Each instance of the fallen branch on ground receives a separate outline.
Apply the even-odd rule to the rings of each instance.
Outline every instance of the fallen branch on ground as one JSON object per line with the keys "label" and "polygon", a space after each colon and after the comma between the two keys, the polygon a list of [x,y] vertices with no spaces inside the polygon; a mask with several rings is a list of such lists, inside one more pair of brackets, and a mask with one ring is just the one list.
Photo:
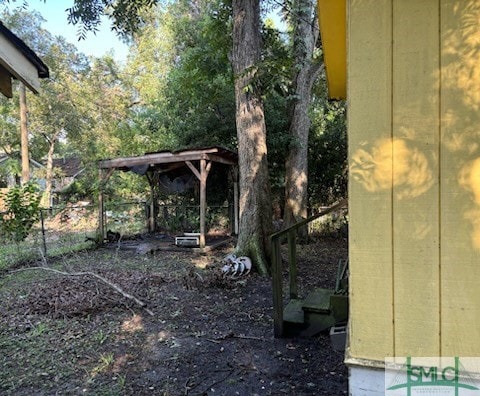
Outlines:
{"label": "fallen branch on ground", "polygon": [[[203,392],[197,393],[200,395],[206,395],[208,391],[214,387],[215,386],[225,381],[228,377],[232,375],[234,371],[234,369],[228,370],[228,373],[223,377],[209,385],[206,388]],[[188,391],[192,390],[202,384],[198,384],[191,387],[188,386],[189,380],[188,380],[185,387],[185,391],[184,395],[188,395]]]}
{"label": "fallen branch on ground", "polygon": [[263,338],[258,337],[243,335],[239,335],[232,333],[228,333],[224,335],[213,339],[211,338],[204,338],[208,341],[215,343],[220,343],[221,340],[224,340],[232,338],[241,339],[248,339],[252,340],[267,341]]}
{"label": "fallen branch on ground", "polygon": [[47,267],[41,266],[43,267],[31,267],[19,269],[11,272],[11,273],[30,270],[38,270],[49,271],[60,275],[67,276],[77,277],[84,276],[89,276],[97,279],[112,288],[124,297],[133,301],[138,305],[144,309],[149,315],[154,316],[154,314],[151,310],[146,307],[147,304],[136,297],[123,290],[121,287],[100,275],[93,272],[88,271],[82,272],[67,272]]}

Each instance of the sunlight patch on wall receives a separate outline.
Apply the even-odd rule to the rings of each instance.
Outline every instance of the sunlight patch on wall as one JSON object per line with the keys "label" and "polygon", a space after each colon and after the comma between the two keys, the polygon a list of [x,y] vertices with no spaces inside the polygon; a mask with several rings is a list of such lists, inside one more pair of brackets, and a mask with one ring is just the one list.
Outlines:
{"label": "sunlight patch on wall", "polygon": [[471,224],[473,229],[472,232],[472,243],[475,249],[480,250],[480,157],[470,162],[461,169],[459,176],[459,182],[462,187],[471,194],[476,207],[466,212],[464,216]]}
{"label": "sunlight patch on wall", "polygon": [[418,197],[428,191],[432,186],[434,182],[434,178],[429,160],[424,153],[410,143],[405,139],[382,139],[375,144],[370,150],[364,149],[358,149],[352,157],[352,164],[350,170],[350,174],[353,179],[362,185],[367,191],[372,192],[384,191],[395,187],[395,195],[397,199],[405,199]]}
{"label": "sunlight patch on wall", "polygon": [[[464,2],[461,7],[454,7],[454,12],[457,16],[457,26],[452,26],[443,32],[444,45],[443,50],[445,65],[442,69],[444,89],[458,90],[462,92],[462,98],[465,106],[475,111],[480,110],[480,70],[478,67],[480,60],[480,54],[478,50],[480,47],[480,32],[478,28],[480,21],[480,9],[475,1],[470,2]],[[455,61],[449,62],[454,59]]]}

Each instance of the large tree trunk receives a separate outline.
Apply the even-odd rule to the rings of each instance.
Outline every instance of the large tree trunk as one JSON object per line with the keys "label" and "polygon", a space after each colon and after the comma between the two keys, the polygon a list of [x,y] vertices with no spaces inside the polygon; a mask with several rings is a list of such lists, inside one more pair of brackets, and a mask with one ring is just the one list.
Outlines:
{"label": "large tree trunk", "polygon": [[[313,85],[321,70],[319,61],[313,59],[314,52],[318,37],[318,26],[315,14],[315,2],[311,0],[296,0],[294,4],[295,16],[293,20],[294,29],[293,38],[294,67],[292,88],[294,100],[290,106],[290,125],[289,132],[292,138],[292,143],[286,160],[285,193],[284,227],[287,227],[307,217],[308,199],[308,139],[311,122],[308,113]],[[301,232],[306,234],[306,229]]]}
{"label": "large tree trunk", "polygon": [[240,185],[240,222],[238,242],[236,250],[237,254],[249,256],[256,265],[259,272],[266,275],[269,271],[270,243],[269,238],[272,228],[272,214],[267,157],[266,132],[263,103],[255,81],[255,76],[260,58],[261,45],[260,26],[260,13],[259,0],[233,0],[233,16],[234,20],[233,35],[233,53],[232,60],[235,77],[236,118],[239,157]]}

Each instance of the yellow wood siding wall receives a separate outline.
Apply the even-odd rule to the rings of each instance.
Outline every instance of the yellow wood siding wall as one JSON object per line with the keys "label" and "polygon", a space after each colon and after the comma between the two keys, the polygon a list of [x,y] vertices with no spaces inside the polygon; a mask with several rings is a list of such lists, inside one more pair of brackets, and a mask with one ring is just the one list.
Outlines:
{"label": "yellow wood siding wall", "polygon": [[351,278],[350,357],[382,360],[387,356],[480,356],[480,196],[480,4],[472,0],[348,0],[348,84],[350,187],[350,256]]}
{"label": "yellow wood siding wall", "polygon": [[438,12],[438,0],[402,0],[393,2],[393,81],[392,86],[393,108],[393,222],[394,298],[395,354],[399,356],[438,356],[439,350],[439,229],[438,225],[439,211],[438,176],[439,92],[438,69],[439,61]]}
{"label": "yellow wood siding wall", "polygon": [[442,353],[447,356],[480,356],[480,50],[480,2],[474,1],[442,0],[441,5],[441,137],[441,266],[441,341]]}
{"label": "yellow wood siding wall", "polygon": [[351,168],[351,175],[349,208],[350,228],[349,234],[351,283],[350,288],[350,306],[351,318],[350,339],[351,349],[358,355],[365,358],[374,358],[385,355],[393,356],[392,265],[392,224],[391,173],[392,169],[391,120],[391,100],[391,6],[387,0],[382,7],[378,7],[378,0],[362,1],[362,7],[350,7],[349,43],[359,51],[349,51],[348,87],[349,109],[348,125]]}

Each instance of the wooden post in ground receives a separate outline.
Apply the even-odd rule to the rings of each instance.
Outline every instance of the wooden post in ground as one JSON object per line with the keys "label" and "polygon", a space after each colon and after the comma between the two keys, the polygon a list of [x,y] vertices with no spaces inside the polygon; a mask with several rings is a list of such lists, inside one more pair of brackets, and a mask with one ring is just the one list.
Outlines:
{"label": "wooden post in ground", "polygon": [[206,201],[206,185],[209,172],[211,168],[212,162],[207,163],[206,159],[200,159],[200,171],[189,161],[185,161],[186,164],[198,179],[200,182],[200,235],[199,246],[201,249],[205,248],[206,243],[205,239],[206,229],[206,210],[207,206]]}
{"label": "wooden post in ground", "polygon": [[284,329],[283,326],[283,305],[282,276],[280,248],[280,238],[272,239],[272,278],[273,300],[273,308],[274,330],[274,337],[282,337]]}
{"label": "wooden post in ground", "polygon": [[200,162],[200,221],[200,239],[199,244],[200,248],[205,248],[205,241],[206,219],[206,182],[207,178],[206,167],[206,159],[201,159]]}
{"label": "wooden post in ground", "polygon": [[26,90],[24,83],[20,83],[19,90],[20,117],[21,146],[21,153],[22,175],[22,179],[21,181],[23,185],[28,182],[30,178],[29,153],[28,133],[27,122],[27,113]]}
{"label": "wooden post in ground", "polygon": [[99,193],[98,200],[99,204],[98,225],[98,234],[100,242],[103,242],[105,238],[105,234],[104,213],[104,203],[103,186],[104,188],[103,181],[103,173],[102,169],[99,169],[99,182],[100,180]]}
{"label": "wooden post in ground", "polygon": [[103,169],[99,168],[99,182],[100,180],[99,189],[99,198],[98,196],[99,203],[98,226],[98,234],[101,244],[105,240],[106,236],[106,232],[105,210],[104,196],[103,192],[105,185],[111,176],[115,168],[110,168],[104,176]]}
{"label": "wooden post in ground", "polygon": [[239,193],[238,172],[238,166],[234,166],[233,170],[234,190],[234,203],[233,201],[234,209],[234,234],[238,236],[239,230]]}

